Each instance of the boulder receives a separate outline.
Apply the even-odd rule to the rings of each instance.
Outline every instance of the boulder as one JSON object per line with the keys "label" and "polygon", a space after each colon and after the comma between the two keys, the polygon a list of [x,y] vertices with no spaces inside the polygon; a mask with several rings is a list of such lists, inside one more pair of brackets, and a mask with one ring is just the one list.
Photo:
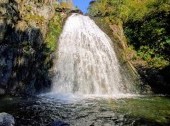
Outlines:
{"label": "boulder", "polygon": [[14,126],[15,122],[14,117],[11,115],[7,113],[3,112],[4,113],[0,113],[0,126]]}

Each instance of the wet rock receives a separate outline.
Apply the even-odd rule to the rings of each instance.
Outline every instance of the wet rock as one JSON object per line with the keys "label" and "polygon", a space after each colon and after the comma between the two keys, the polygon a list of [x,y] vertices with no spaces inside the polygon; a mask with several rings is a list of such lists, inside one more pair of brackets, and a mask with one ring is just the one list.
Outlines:
{"label": "wet rock", "polygon": [[12,70],[12,62],[13,56],[9,48],[9,50],[7,49],[3,49],[6,48],[6,47],[2,45],[0,48],[1,49],[2,49],[0,53],[1,58],[0,59],[0,65],[1,69],[0,74],[0,86],[6,87],[7,84],[11,74]]}
{"label": "wet rock", "polygon": [[[0,21],[0,77],[0,95],[6,93],[14,95],[19,95],[24,94],[33,95],[37,93],[49,91],[51,84],[51,77],[50,70],[53,64],[51,56],[53,52],[49,49],[54,47],[48,46],[48,42],[46,42],[46,36],[52,38],[48,33],[54,29],[49,27],[49,23],[60,25],[59,20],[63,22],[64,15],[61,20],[60,18],[56,16],[54,21],[54,16],[56,13],[54,10],[55,5],[53,7],[49,0],[48,5],[42,1],[38,1],[4,0],[0,0],[0,12],[1,16]],[[63,14],[61,14],[57,12],[58,16]]]}
{"label": "wet rock", "polygon": [[60,121],[55,121],[48,126],[70,126],[70,125],[64,122]]}
{"label": "wet rock", "polygon": [[4,95],[5,94],[5,90],[1,88],[0,89],[0,95]]}
{"label": "wet rock", "polygon": [[14,117],[11,115],[7,113],[3,112],[4,113],[0,113],[0,126],[14,126],[15,122]]}

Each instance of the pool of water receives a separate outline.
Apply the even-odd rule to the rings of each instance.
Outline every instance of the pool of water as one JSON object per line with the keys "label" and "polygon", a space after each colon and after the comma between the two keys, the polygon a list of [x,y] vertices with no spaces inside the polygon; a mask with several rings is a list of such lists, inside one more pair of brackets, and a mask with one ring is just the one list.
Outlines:
{"label": "pool of water", "polygon": [[109,96],[111,97],[105,96],[95,96],[91,95],[85,96],[66,94],[68,95],[48,94],[44,94],[34,97],[25,98],[19,97],[4,97],[0,99],[0,112],[6,112],[11,114],[15,117],[16,121],[16,126],[47,126],[54,122],[62,122],[66,123],[71,126],[131,126],[139,126],[143,125],[150,126],[170,126],[170,98],[163,96],[143,96],[125,95],[129,97],[119,96],[120,97]]}

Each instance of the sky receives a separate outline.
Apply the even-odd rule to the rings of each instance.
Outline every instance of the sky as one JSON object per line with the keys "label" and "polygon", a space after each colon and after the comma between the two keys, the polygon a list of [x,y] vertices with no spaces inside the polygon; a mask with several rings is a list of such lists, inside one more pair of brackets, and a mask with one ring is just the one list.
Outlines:
{"label": "sky", "polygon": [[81,11],[82,9],[83,13],[86,13],[87,11],[87,9],[89,5],[89,2],[92,0],[73,0],[75,6],[77,6]]}

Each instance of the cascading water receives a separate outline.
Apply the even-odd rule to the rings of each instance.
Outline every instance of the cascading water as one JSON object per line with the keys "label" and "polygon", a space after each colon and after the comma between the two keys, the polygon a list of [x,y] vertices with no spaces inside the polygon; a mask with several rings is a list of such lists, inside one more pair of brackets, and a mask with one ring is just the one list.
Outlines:
{"label": "cascading water", "polygon": [[79,14],[72,14],[67,20],[62,33],[59,40],[58,58],[56,61],[54,69],[55,73],[55,77],[53,79],[53,83],[52,92],[59,93],[67,93],[90,94],[95,94],[99,95],[108,94],[121,94],[127,92],[128,88],[127,83],[123,81],[120,71],[120,66],[118,60],[114,51],[111,39],[95,24],[93,20],[91,20],[88,16],[84,16]]}

